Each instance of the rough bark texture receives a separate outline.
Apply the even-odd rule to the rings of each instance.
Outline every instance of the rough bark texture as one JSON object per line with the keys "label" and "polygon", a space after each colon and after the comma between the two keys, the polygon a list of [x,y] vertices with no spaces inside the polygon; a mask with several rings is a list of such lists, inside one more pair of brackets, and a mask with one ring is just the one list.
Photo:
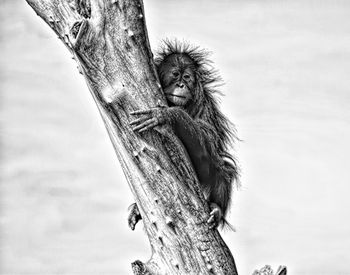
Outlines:
{"label": "rough bark texture", "polygon": [[255,270],[253,274],[251,275],[287,275],[287,267],[285,266],[279,266],[275,274],[273,270],[270,265],[265,265],[264,267],[259,270]]}
{"label": "rough bark texture", "polygon": [[144,17],[143,3],[139,0],[91,0],[91,16],[89,12],[83,17],[74,0],[26,0],[36,12],[56,33],[65,44],[77,62],[79,70],[84,76],[100,112],[121,165],[142,215],[145,229],[152,248],[152,257],[146,264],[136,260],[132,265],[134,274],[237,274],[234,260],[230,251],[216,230],[209,230],[206,222],[209,217],[207,205],[199,188],[199,184],[185,150],[177,138],[167,126],[157,128],[140,135],[134,133],[129,125],[131,119],[130,112],[166,104],[156,72],[148,40]]}

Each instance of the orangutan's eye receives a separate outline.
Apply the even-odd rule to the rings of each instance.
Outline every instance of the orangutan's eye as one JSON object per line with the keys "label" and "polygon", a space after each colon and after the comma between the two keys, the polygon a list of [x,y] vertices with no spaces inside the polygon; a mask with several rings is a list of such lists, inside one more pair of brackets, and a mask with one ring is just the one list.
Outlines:
{"label": "orangutan's eye", "polygon": [[184,80],[189,81],[191,80],[191,76],[188,74],[184,74],[183,77]]}

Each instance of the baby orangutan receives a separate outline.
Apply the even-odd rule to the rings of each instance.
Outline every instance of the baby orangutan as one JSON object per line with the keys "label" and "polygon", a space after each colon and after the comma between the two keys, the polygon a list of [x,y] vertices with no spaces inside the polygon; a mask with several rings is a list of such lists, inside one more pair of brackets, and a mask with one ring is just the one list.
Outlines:
{"label": "baby orangutan", "polygon": [[[212,229],[220,224],[224,225],[227,212],[231,197],[233,183],[238,181],[238,169],[235,159],[228,152],[232,139],[236,137],[232,131],[232,125],[220,111],[215,96],[215,85],[220,79],[214,70],[208,68],[211,62],[207,60],[207,53],[203,51],[178,42],[172,42],[166,41],[164,47],[155,60],[161,85],[165,94],[169,107],[161,107],[138,111],[131,113],[136,118],[131,123],[133,130],[141,133],[161,124],[167,124],[171,126],[177,136],[182,142],[188,153],[198,178],[205,197],[209,202],[211,210],[210,217],[207,222]],[[134,229],[136,224],[141,218],[137,205],[133,203],[128,220],[130,228]]]}

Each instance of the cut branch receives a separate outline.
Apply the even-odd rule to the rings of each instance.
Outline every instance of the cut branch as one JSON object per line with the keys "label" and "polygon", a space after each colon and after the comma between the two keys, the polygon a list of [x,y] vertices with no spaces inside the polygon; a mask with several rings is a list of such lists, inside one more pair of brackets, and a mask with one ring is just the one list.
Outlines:
{"label": "cut branch", "polygon": [[130,113],[136,110],[146,109],[166,104],[158,79],[149,44],[144,17],[143,4],[141,0],[92,0],[85,3],[84,11],[76,3],[83,0],[26,0],[36,13],[51,27],[66,46],[77,62],[79,70],[84,76],[104,122],[123,170],[143,218],[144,226],[152,248],[152,257],[146,264],[136,260],[132,265],[134,274],[237,274],[235,263],[230,251],[217,231],[208,229],[209,209],[201,191],[194,171],[184,148],[170,128],[163,126],[139,135],[134,132],[129,124],[132,119]]}

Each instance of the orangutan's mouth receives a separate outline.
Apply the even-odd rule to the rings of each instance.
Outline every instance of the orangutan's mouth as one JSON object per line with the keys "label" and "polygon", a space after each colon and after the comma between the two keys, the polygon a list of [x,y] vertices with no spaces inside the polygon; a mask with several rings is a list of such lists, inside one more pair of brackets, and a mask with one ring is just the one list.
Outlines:
{"label": "orangutan's mouth", "polygon": [[187,99],[185,98],[187,97],[178,95],[167,93],[166,96],[176,97],[184,99]]}

